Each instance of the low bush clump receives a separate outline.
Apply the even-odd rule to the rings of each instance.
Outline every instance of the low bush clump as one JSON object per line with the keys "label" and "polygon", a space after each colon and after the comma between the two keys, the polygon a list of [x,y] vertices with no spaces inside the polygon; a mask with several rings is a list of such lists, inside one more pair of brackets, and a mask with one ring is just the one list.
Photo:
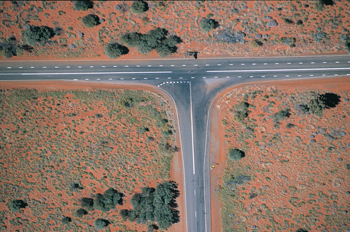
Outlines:
{"label": "low bush clump", "polygon": [[229,149],[229,153],[228,155],[229,159],[233,161],[237,161],[244,157],[245,157],[245,153],[242,151],[238,149]]}
{"label": "low bush clump", "polygon": [[143,1],[136,1],[132,3],[131,7],[131,11],[134,13],[140,14],[146,12],[149,8],[147,3]]}
{"label": "low bush clump", "polygon": [[248,115],[248,110],[247,110],[249,106],[249,103],[243,101],[242,100],[239,104],[235,105],[234,110],[235,108],[234,115],[234,120],[237,121],[242,122]]}
{"label": "low bush clump", "polygon": [[336,94],[332,93],[327,93],[319,95],[318,95],[316,99],[312,99],[308,104],[308,108],[310,113],[318,116],[322,116],[324,110],[327,109],[336,107],[336,105],[338,105],[340,101],[340,96]]}
{"label": "low bush clump", "polygon": [[23,200],[15,200],[11,202],[10,209],[13,212],[19,212],[21,208],[25,208],[27,206],[27,202],[26,204]]}
{"label": "low bush clump", "polygon": [[111,188],[107,190],[102,194],[96,194],[93,204],[94,209],[100,210],[104,212],[108,212],[111,209],[115,208],[117,204],[123,205],[122,204],[122,198],[123,194],[119,192],[112,188]]}
{"label": "low bush clump", "polygon": [[283,109],[285,110],[281,110],[274,114],[273,119],[275,122],[279,122],[284,120],[286,118],[290,116],[290,110],[288,109]]}
{"label": "low bush clump", "polygon": [[97,230],[101,230],[108,226],[110,223],[108,220],[102,219],[97,219],[96,221],[95,219],[94,225]]}
{"label": "low bush clump", "polygon": [[76,213],[77,217],[82,218],[83,216],[88,214],[89,213],[85,210],[81,208],[77,210]]}
{"label": "low bush clump", "polygon": [[216,20],[212,19],[202,19],[200,23],[200,27],[203,31],[208,32],[218,27],[219,25],[219,24]]}
{"label": "low bush clump", "polygon": [[82,198],[81,201],[81,207],[89,211],[91,211],[95,208],[93,208],[94,202],[92,198]]}
{"label": "low bush clump", "polygon": [[82,22],[84,26],[88,28],[92,28],[97,25],[99,24],[99,17],[93,14],[88,14],[90,15],[87,15],[82,18]]}
{"label": "low bush clump", "polygon": [[78,11],[86,11],[91,8],[93,8],[93,2],[92,2],[89,0],[78,0],[76,1],[75,1],[74,5],[74,9]]}
{"label": "low bush clump", "polygon": [[26,30],[22,32],[22,36],[23,36],[25,42],[29,45],[34,46],[38,44],[36,43],[45,43],[48,39],[52,38],[55,34],[53,29],[49,27],[45,26],[30,26],[29,29]]}
{"label": "low bush clump", "polygon": [[69,217],[66,217],[62,218],[62,223],[65,224],[69,224],[71,222],[71,218]]}
{"label": "low bush clump", "polygon": [[109,43],[105,48],[105,54],[111,58],[114,59],[118,58],[122,55],[128,54],[129,50],[128,48],[117,43]]}

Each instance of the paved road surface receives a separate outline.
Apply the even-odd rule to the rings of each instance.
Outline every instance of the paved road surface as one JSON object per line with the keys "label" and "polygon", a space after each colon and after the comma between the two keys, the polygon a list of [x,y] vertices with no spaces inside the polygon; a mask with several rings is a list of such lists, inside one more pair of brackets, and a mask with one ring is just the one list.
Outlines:
{"label": "paved road surface", "polygon": [[[241,83],[254,81],[324,77],[349,76],[350,81],[350,56],[318,56],[316,57],[289,57],[267,58],[242,58],[195,60],[164,60],[142,61],[29,61],[22,62],[14,61],[4,61],[0,63],[0,80],[60,80],[83,81],[96,81],[114,83],[126,83],[145,84],[157,86],[168,94],[175,102],[179,120],[181,147],[183,157],[185,197],[188,232],[211,232],[210,209],[210,173],[208,161],[209,157],[208,145],[210,131],[208,124],[210,117],[210,106],[215,96],[228,87]],[[208,86],[216,86],[209,91]]]}

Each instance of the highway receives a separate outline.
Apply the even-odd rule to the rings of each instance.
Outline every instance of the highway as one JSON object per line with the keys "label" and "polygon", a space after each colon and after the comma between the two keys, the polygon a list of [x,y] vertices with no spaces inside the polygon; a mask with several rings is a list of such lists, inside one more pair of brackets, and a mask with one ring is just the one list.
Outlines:
{"label": "highway", "polygon": [[211,232],[210,188],[209,150],[210,130],[210,114],[213,100],[217,94],[234,85],[243,83],[272,80],[311,78],[329,78],[339,76],[350,76],[350,56],[346,55],[334,56],[277,57],[265,58],[242,58],[208,59],[145,60],[139,61],[130,60],[86,61],[5,61],[0,62],[0,81],[11,80],[54,80],[83,81],[136,84],[157,86],[161,90],[168,94],[174,101],[176,106],[179,125],[178,131],[180,136],[183,169],[184,191],[187,227],[188,232]]}

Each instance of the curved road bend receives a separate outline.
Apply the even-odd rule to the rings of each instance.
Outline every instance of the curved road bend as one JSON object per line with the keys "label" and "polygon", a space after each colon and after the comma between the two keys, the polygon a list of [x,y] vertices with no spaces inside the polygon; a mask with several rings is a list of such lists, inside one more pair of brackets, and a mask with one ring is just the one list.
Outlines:
{"label": "curved road bend", "polygon": [[196,60],[163,60],[141,61],[27,61],[23,62],[13,61],[4,61],[0,63],[0,80],[59,80],[82,81],[97,81],[111,83],[146,84],[157,86],[173,98],[175,102],[179,119],[179,127],[183,165],[184,170],[183,175],[185,191],[185,204],[188,232],[211,232],[210,189],[210,175],[208,162],[209,158],[209,144],[210,128],[208,123],[210,119],[211,104],[216,95],[231,86],[243,83],[270,80],[346,76],[350,76],[350,56],[342,56],[293,57],[263,58],[239,58]]}

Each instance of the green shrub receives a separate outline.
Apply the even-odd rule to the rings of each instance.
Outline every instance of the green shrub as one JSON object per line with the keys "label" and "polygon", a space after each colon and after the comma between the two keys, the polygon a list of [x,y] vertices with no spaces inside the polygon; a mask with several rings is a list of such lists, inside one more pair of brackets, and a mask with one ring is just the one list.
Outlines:
{"label": "green shrub", "polygon": [[326,107],[326,106],[322,100],[318,99],[312,99],[308,104],[309,112],[313,114],[318,116],[322,116],[323,112]]}
{"label": "green shrub", "polygon": [[110,223],[110,222],[104,219],[97,219],[96,221],[95,219],[94,225],[97,230],[101,230],[108,226]]}
{"label": "green shrub", "polygon": [[90,15],[87,15],[82,18],[82,22],[84,26],[88,28],[92,28],[97,25],[99,24],[99,17],[93,14],[88,14]]}
{"label": "green shrub", "polygon": [[61,222],[64,224],[69,224],[71,222],[71,218],[69,217],[66,217],[62,218]]}
{"label": "green shrub", "polygon": [[27,202],[26,204],[23,200],[15,200],[11,202],[10,206],[10,210],[13,212],[19,212],[21,208],[25,208],[27,206]]}
{"label": "green shrub", "polygon": [[275,122],[279,122],[284,120],[286,118],[290,116],[290,112],[289,111],[291,110],[287,109],[283,109],[285,110],[281,110],[274,114],[273,119]]}
{"label": "green shrub", "polygon": [[114,59],[118,58],[122,55],[128,54],[129,50],[128,48],[117,43],[109,43],[105,48],[105,54],[111,58]]}
{"label": "green shrub", "polygon": [[101,194],[96,194],[93,204],[94,209],[100,210],[104,212],[107,212],[111,209],[115,208],[117,204],[122,204],[122,194],[115,190],[111,188],[107,190],[106,190],[103,195]]}
{"label": "green shrub", "polygon": [[242,151],[238,149],[229,149],[229,153],[228,155],[229,159],[233,161],[237,161],[244,157],[245,157],[245,153]]}
{"label": "green shrub", "polygon": [[128,33],[121,36],[120,41],[121,43],[125,44],[130,47],[135,47],[139,45],[141,38],[142,40],[142,34],[140,33],[134,32],[132,33]]}
{"label": "green shrub", "polygon": [[234,115],[234,120],[237,121],[241,122],[248,116],[248,112],[247,110],[249,106],[249,103],[243,101],[242,100],[239,104],[235,105],[234,110],[235,108]]}
{"label": "green shrub", "polygon": [[200,27],[203,31],[208,32],[218,27],[219,25],[219,24],[216,20],[212,19],[202,19],[200,23]]}
{"label": "green shrub", "polygon": [[85,210],[81,208],[77,210],[76,213],[77,217],[82,218],[83,216],[88,214],[89,213]]}
{"label": "green shrub", "polygon": [[129,211],[126,209],[122,209],[121,211],[120,209],[120,214],[123,220],[126,221],[128,219],[129,215]]}
{"label": "green shrub", "polygon": [[255,40],[251,40],[253,41],[250,41],[250,46],[254,48],[257,48],[263,45],[263,43],[259,41]]}
{"label": "green shrub", "polygon": [[74,5],[74,9],[78,11],[86,11],[91,8],[93,8],[93,2],[92,2],[89,0],[78,0],[76,1],[75,1]]}
{"label": "green shrub", "polygon": [[85,210],[91,211],[93,210],[94,202],[94,200],[90,198],[82,198],[81,201],[81,207],[87,209]]}
{"label": "green shrub", "polygon": [[22,32],[23,37],[25,42],[29,45],[34,46],[38,43],[43,43],[54,36],[54,31],[52,28],[45,26],[30,26],[30,28]]}
{"label": "green shrub", "polygon": [[131,7],[131,11],[134,13],[140,14],[146,12],[149,8],[147,3],[142,1],[136,1],[132,3]]}

